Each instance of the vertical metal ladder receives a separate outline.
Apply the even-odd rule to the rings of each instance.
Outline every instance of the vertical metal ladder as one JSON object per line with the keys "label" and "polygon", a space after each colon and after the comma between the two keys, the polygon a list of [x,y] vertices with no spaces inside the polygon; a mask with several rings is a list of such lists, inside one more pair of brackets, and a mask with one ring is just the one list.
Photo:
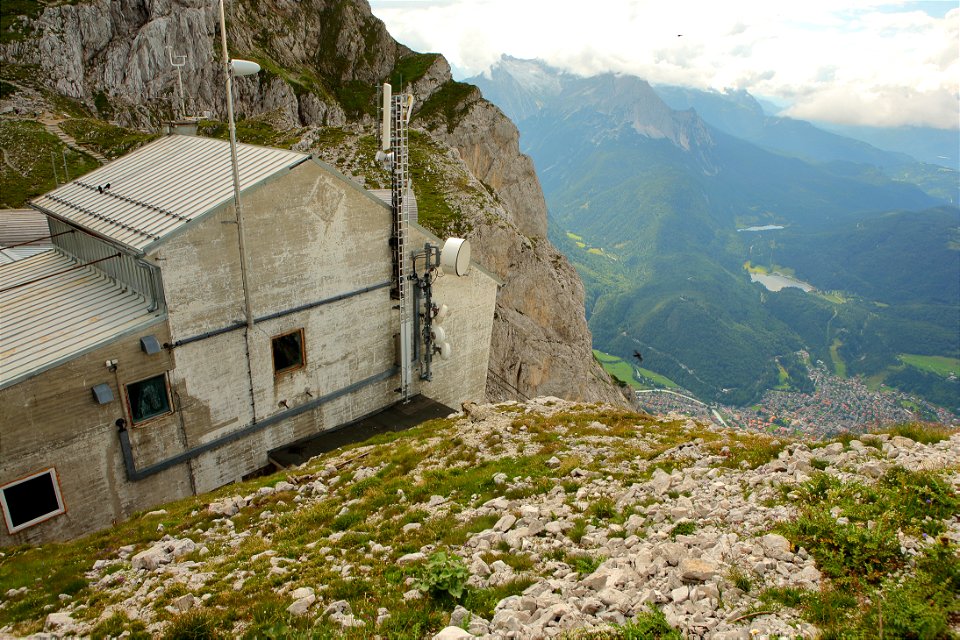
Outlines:
{"label": "vertical metal ladder", "polygon": [[392,96],[391,115],[391,146],[394,155],[391,182],[391,197],[394,214],[394,236],[396,240],[396,262],[395,273],[399,307],[400,331],[400,354],[401,382],[399,391],[404,401],[408,400],[411,394],[411,383],[413,370],[411,349],[413,333],[413,326],[408,297],[409,284],[406,247],[408,216],[406,201],[406,196],[409,185],[408,171],[409,159],[407,121],[405,111],[408,107],[408,98],[404,93]]}

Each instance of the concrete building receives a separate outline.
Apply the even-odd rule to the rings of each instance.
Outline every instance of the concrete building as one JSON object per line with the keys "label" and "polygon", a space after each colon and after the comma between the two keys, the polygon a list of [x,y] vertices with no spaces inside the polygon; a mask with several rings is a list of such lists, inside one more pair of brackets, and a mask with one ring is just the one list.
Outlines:
{"label": "concrete building", "polygon": [[[303,153],[240,144],[239,159],[247,269],[241,271],[228,142],[171,134],[32,201],[31,205],[48,216],[52,249],[0,267],[0,500],[6,527],[0,527],[0,545],[70,538],[103,527],[156,504],[220,487],[267,465],[267,451],[350,422],[398,402],[398,306],[393,298],[392,209],[332,168]],[[498,281],[479,267],[464,277],[442,276],[433,284],[433,298],[452,309],[443,326],[453,350],[450,359],[434,359],[431,380],[415,377],[413,390],[451,407],[483,398]],[[440,241],[411,221],[406,246],[417,248]],[[248,303],[254,320],[249,331],[244,308]]]}

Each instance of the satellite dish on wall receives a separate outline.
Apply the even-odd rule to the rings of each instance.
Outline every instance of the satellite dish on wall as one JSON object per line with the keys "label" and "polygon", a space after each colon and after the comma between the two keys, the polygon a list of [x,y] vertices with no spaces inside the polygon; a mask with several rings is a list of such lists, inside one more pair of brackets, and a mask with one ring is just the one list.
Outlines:
{"label": "satellite dish on wall", "polygon": [[431,336],[434,342],[441,343],[445,341],[446,337],[446,332],[444,328],[440,326],[433,326],[431,332]]}
{"label": "satellite dish on wall", "polygon": [[469,240],[457,238],[450,238],[446,240],[441,251],[440,263],[445,273],[452,273],[460,277],[467,275],[470,267],[470,257],[471,253]]}
{"label": "satellite dish on wall", "polygon": [[252,61],[239,59],[233,59],[230,64],[234,75],[236,77],[251,75],[258,73],[261,69],[258,63]]}
{"label": "satellite dish on wall", "polygon": [[447,316],[449,312],[449,307],[445,304],[441,304],[437,310],[436,314],[433,318],[433,322],[438,324],[442,322]]}
{"label": "satellite dish on wall", "polygon": [[439,351],[440,357],[444,360],[448,360],[451,356],[451,346],[449,342],[442,342],[437,345]]}

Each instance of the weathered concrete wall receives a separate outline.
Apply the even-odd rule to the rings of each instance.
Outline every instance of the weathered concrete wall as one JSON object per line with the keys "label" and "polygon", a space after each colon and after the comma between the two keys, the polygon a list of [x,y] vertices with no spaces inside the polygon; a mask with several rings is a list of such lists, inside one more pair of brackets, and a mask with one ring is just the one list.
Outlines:
{"label": "weathered concrete wall", "polygon": [[[436,354],[432,362],[432,381],[418,381],[421,393],[454,409],[459,409],[462,403],[470,400],[481,402],[485,400],[485,389],[498,284],[493,277],[479,268],[472,268],[465,278],[446,273],[433,282],[433,303],[439,305],[446,304],[450,313],[441,323],[451,347],[451,358],[445,361]],[[422,247],[427,241],[442,247],[442,242],[420,226],[411,225],[410,246]]]}
{"label": "weathered concrete wall", "polygon": [[[0,443],[0,486],[51,467],[56,468],[66,512],[11,535],[0,524],[0,546],[65,539],[107,526],[147,506],[190,495],[192,491],[188,473],[184,467],[174,468],[137,483],[127,481],[115,423],[120,418],[130,422],[123,385],[167,372],[173,364],[166,352],[148,356],[140,350],[139,337],[152,334],[162,341],[169,339],[166,323],[162,322],[0,391],[0,422],[3,426]],[[134,455],[146,464],[180,448],[183,439],[175,412],[128,428]],[[114,401],[105,405],[96,404],[91,391],[93,385],[107,383],[113,391]],[[107,359],[119,361],[115,374],[104,366]]]}
{"label": "weathered concrete wall", "polygon": [[[55,466],[68,512],[11,536],[0,533],[0,545],[75,537],[159,503],[222,486],[268,464],[267,451],[361,417],[398,401],[396,374],[357,389],[145,479],[128,482],[115,426],[118,417],[132,422],[121,385],[164,373],[169,376],[172,413],[128,428],[136,467],[140,470],[274,416],[393,370],[396,364],[395,336],[400,328],[389,285],[256,323],[249,340],[255,407],[250,402],[245,326],[177,346],[178,342],[245,321],[235,217],[232,206],[225,206],[160,246],[146,258],[161,268],[169,319],[147,331],[174,348],[147,357],[139,348],[139,335],[128,337],[0,392],[3,421],[0,484]],[[393,276],[390,250],[391,216],[388,208],[325,165],[309,161],[245,194],[243,204],[253,317],[264,317],[389,282]],[[495,278],[475,268],[468,277],[441,276],[434,284],[435,301],[449,305],[451,313],[443,323],[454,351],[451,360],[434,359],[433,382],[415,381],[415,389],[456,409],[465,400],[483,400],[497,287]],[[272,338],[302,328],[306,355],[304,367],[275,375]],[[117,400],[101,407],[92,400],[90,388],[101,381],[111,384]],[[440,241],[422,229],[413,227],[409,247]],[[116,377],[103,366],[106,359],[119,360]]]}
{"label": "weathered concrete wall", "polygon": [[[389,245],[390,214],[387,208],[327,166],[311,161],[302,164],[244,195],[243,204],[250,298],[255,319],[388,282],[392,273]],[[392,369],[395,358],[396,313],[387,288],[382,288],[256,323],[249,344],[257,422]],[[160,247],[150,258],[162,267],[173,341],[193,337],[244,319],[235,213],[231,204]],[[184,426],[190,446],[208,443],[250,424],[253,418],[247,373],[245,329],[239,329],[174,348],[175,379],[183,409]],[[210,490],[267,464],[268,450],[354,419],[397,401],[395,379],[381,381],[198,457],[192,464],[197,491]],[[301,328],[304,332],[305,366],[279,375],[273,372],[272,338]]]}

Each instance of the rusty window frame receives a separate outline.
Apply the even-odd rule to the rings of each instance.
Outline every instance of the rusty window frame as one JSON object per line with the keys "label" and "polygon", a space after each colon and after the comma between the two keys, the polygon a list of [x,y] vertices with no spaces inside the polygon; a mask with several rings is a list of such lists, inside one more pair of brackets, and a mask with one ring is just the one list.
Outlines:
{"label": "rusty window frame", "polygon": [[[271,337],[271,354],[274,371],[274,375],[278,376],[304,368],[307,363],[304,330],[302,327],[292,331],[288,331]],[[277,359],[278,353],[278,341],[293,336],[298,336],[297,340],[299,348],[299,355],[298,360],[287,366],[279,368]],[[292,354],[287,353],[283,353],[284,357],[288,357]]]}
{"label": "rusty window frame", "polygon": [[[127,383],[123,384],[126,409],[131,425],[136,427],[140,427],[145,425],[164,416],[170,415],[173,411],[173,404],[170,391],[169,380],[167,376],[167,371],[163,373]],[[139,384],[153,380],[160,377],[163,377],[165,399],[166,403],[166,410],[138,420],[134,419],[134,413],[130,397],[130,386]]]}

